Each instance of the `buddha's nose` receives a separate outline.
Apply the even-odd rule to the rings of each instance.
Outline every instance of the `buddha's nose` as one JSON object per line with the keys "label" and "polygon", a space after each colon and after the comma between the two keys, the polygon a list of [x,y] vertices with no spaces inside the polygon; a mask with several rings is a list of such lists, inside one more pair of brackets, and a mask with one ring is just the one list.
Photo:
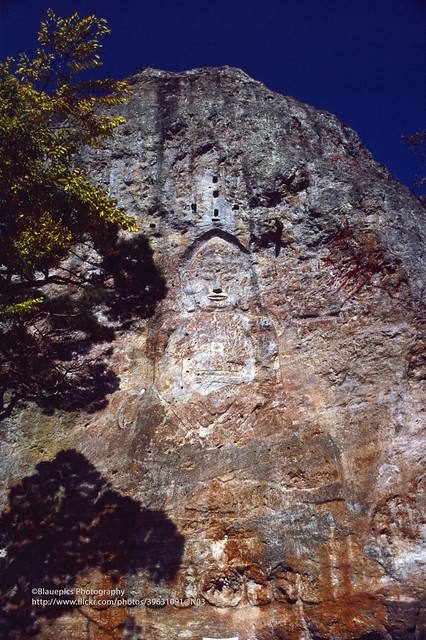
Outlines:
{"label": "buddha's nose", "polygon": [[215,276],[214,284],[213,289],[213,293],[218,294],[222,293],[221,277],[220,273],[216,273]]}

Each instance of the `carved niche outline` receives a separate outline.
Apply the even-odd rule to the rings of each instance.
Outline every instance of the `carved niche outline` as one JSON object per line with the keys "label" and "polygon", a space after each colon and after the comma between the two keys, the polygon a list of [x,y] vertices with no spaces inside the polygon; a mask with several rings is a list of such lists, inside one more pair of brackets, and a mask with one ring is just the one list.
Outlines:
{"label": "carved niche outline", "polygon": [[271,379],[275,378],[277,348],[273,327],[262,306],[250,254],[236,238],[222,231],[211,231],[198,238],[184,254],[180,267],[180,308],[174,311],[181,321],[172,333],[156,367],[155,384],[158,393],[166,404],[180,404],[195,395],[206,396],[220,391],[227,387],[263,380],[267,371]]}

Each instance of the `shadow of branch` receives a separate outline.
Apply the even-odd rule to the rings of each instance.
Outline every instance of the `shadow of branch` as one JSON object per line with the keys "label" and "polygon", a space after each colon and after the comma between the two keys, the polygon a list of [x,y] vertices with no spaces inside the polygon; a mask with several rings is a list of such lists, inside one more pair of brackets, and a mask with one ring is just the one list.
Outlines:
{"label": "shadow of branch", "polygon": [[80,453],[72,449],[60,452],[53,461],[39,463],[34,474],[26,477],[10,491],[8,507],[0,518],[0,527],[3,553],[0,562],[0,637],[7,639],[29,637],[37,633],[39,618],[57,618],[73,607],[42,605],[36,598],[48,599],[54,596],[40,594],[75,586],[80,575],[91,568],[110,574],[114,579],[145,569],[153,582],[170,581],[176,575],[183,554],[184,538],[173,523],[162,511],[144,510],[138,502],[113,490],[93,465]]}
{"label": "shadow of branch", "polygon": [[44,297],[44,302],[38,310],[22,318],[3,319],[0,329],[0,420],[9,416],[20,400],[31,400],[48,411],[58,407],[67,410],[97,411],[107,405],[107,396],[119,388],[119,379],[109,366],[112,343],[118,330],[128,330],[136,323],[153,315],[159,302],[163,299],[167,291],[165,279],[154,262],[152,250],[146,237],[141,234],[127,239],[118,239],[113,253],[103,257],[95,252],[94,256],[77,258],[78,267],[72,264],[66,270],[70,279],[54,295],[51,290],[26,290],[19,288],[18,298],[12,297],[4,302],[15,302],[19,299]]}

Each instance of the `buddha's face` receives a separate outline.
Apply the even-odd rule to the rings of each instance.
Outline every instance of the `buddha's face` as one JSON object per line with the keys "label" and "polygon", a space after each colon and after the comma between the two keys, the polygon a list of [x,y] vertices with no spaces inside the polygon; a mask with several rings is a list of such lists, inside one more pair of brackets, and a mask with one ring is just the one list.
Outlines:
{"label": "buddha's face", "polygon": [[184,292],[191,297],[194,307],[209,310],[237,307],[244,308],[247,304],[251,287],[251,279],[248,258],[236,247],[230,243],[218,238],[213,238],[208,241],[195,253],[184,271]]}

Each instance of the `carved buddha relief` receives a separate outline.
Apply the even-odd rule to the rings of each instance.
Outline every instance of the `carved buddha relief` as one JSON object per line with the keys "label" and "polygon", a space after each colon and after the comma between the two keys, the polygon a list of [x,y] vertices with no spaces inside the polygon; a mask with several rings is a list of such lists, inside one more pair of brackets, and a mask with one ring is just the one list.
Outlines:
{"label": "carved buddha relief", "polygon": [[[257,383],[268,370],[270,376],[275,377],[274,367],[277,351],[272,325],[261,311],[255,291],[253,268],[248,254],[238,242],[214,235],[198,245],[188,258],[181,271],[182,315],[185,319],[171,335],[158,367],[156,379],[157,391],[164,402],[174,405],[194,401],[195,397],[219,401],[237,394],[237,386]],[[259,366],[263,371],[259,375]]]}
{"label": "carved buddha relief", "polygon": [[183,270],[182,276],[184,293],[191,298],[196,310],[218,311],[225,309],[241,308],[247,310],[252,286],[252,276],[248,256],[236,245],[220,237],[213,236],[200,246],[194,253]]}

